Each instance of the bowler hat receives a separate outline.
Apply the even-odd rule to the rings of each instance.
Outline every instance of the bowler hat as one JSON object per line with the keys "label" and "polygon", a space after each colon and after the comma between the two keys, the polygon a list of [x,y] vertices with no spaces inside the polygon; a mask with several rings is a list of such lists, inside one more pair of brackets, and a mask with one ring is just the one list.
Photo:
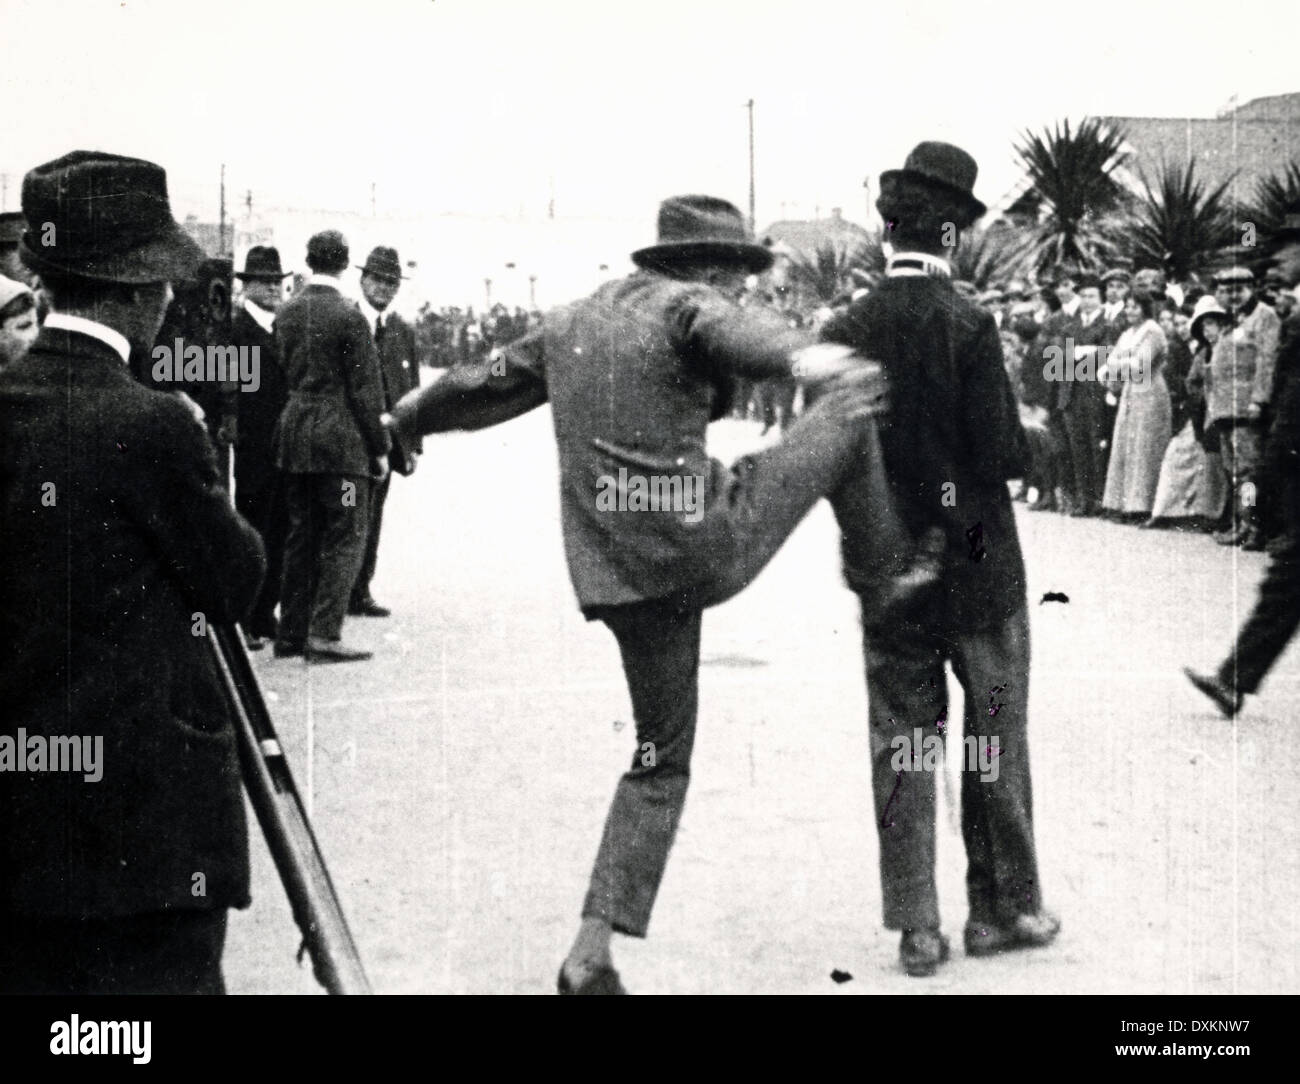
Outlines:
{"label": "bowler hat", "polygon": [[1199,338],[1201,325],[1205,317],[1216,316],[1225,321],[1229,319],[1228,315],[1212,294],[1207,294],[1199,298],[1194,308],[1191,323],[1191,333],[1194,337]]}
{"label": "bowler hat", "polygon": [[1092,288],[1101,289],[1101,284],[1102,280],[1095,275],[1089,272],[1084,272],[1075,277],[1075,287],[1076,291]]}
{"label": "bowler hat", "polygon": [[26,220],[22,212],[0,212],[0,246],[16,246],[20,239],[26,227]]}
{"label": "bowler hat", "polygon": [[881,174],[880,181],[882,189],[894,179],[904,179],[935,187],[949,194],[957,196],[968,213],[972,222],[985,214],[987,207],[972,194],[978,170],[976,160],[965,151],[949,143],[937,141],[920,142],[909,154],[902,169],[887,171]]}
{"label": "bowler hat", "polygon": [[164,169],[153,162],[95,151],[75,151],[27,172],[22,187],[22,207],[28,226],[20,241],[19,253],[25,265],[38,272],[51,272],[95,281],[140,284],[191,280],[204,253],[176,222],[171,212]]}
{"label": "bowler hat", "polygon": [[321,265],[342,270],[346,268],[349,258],[349,248],[346,238],[339,231],[330,229],[320,232],[309,238],[307,245],[307,259],[309,266]]}
{"label": "bowler hat", "polygon": [[369,254],[364,265],[359,268],[363,274],[369,274],[381,279],[396,283],[408,277],[401,274],[401,265],[397,251],[393,248],[382,246],[376,246]]}
{"label": "bowler hat", "polygon": [[658,243],[633,252],[631,259],[640,267],[652,269],[685,261],[714,262],[724,265],[741,265],[753,273],[761,273],[771,267],[774,258],[770,249],[755,243],[740,212],[733,204],[718,198],[701,195],[682,195],[668,198],[661,203],[658,215]]}
{"label": "bowler hat", "polygon": [[235,277],[248,280],[256,280],[279,281],[289,276],[292,272],[282,270],[279,251],[273,246],[253,246],[246,255],[244,270],[234,272]]}

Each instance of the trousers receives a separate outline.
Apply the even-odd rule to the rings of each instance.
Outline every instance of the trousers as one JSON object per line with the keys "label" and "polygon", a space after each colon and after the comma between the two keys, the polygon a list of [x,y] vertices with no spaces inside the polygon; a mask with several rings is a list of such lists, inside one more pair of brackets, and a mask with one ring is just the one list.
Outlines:
{"label": "trousers", "polygon": [[391,480],[391,473],[381,481],[373,482],[371,488],[369,523],[362,561],[358,576],[351,592],[351,601],[359,603],[370,597],[370,586],[376,569],[379,544],[384,508]]}
{"label": "trousers", "polygon": [[733,466],[728,497],[713,514],[729,515],[737,542],[734,561],[727,570],[671,597],[586,610],[587,617],[604,621],[618,643],[635,722],[637,746],[630,769],[620,778],[607,817],[582,910],[583,918],[600,918],[620,933],[644,938],[684,805],[696,728],[702,610],[728,600],[753,581],[821,496],[830,496],[840,522],[874,523],[873,532],[858,532],[846,559],[858,570],[889,570],[911,557],[911,539],[893,511],[874,420],[850,420],[845,414],[852,406],[851,393],[831,393],[804,412],[780,443],[755,455],[743,457]]}
{"label": "trousers", "polygon": [[236,508],[257,530],[263,541],[267,560],[267,570],[257,599],[247,621],[248,630],[253,636],[272,637],[276,634],[275,610],[279,600],[283,568],[283,557],[287,530],[284,475],[272,465],[241,470],[241,460],[238,454],[236,460]]}
{"label": "trousers", "polygon": [[[915,730],[947,739],[946,662],[950,663],[964,694],[963,737],[975,737],[980,748],[996,745],[996,774],[964,761],[961,779],[961,828],[967,856],[967,890],[970,922],[998,925],[1039,909],[1041,901],[1032,823],[1032,794],[1026,724],[1029,662],[1029,634],[1027,613],[1023,607],[1004,623],[987,629],[941,633],[905,625],[886,634],[863,632],[873,790],[879,843],[884,926],[891,931],[940,927],[935,871],[936,776],[915,747]],[[908,751],[902,762],[909,770],[898,770],[900,748]],[[956,744],[947,755],[966,749]]]}
{"label": "trousers", "polygon": [[366,477],[329,474],[289,474],[285,475],[288,522],[281,593],[281,640],[302,643],[310,636],[339,640],[349,598],[363,559],[369,523],[370,480]]}

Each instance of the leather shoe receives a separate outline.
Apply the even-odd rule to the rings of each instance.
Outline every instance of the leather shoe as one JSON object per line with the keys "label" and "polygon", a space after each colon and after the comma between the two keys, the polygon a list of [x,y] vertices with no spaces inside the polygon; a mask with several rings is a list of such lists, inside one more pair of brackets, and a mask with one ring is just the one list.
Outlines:
{"label": "leather shoe", "polygon": [[618,973],[613,967],[605,966],[596,970],[576,986],[571,983],[562,965],[557,978],[557,992],[561,995],[594,995],[599,996],[626,995],[627,991],[622,987]]}
{"label": "leather shoe", "polygon": [[274,656],[278,658],[303,656],[304,652],[304,643],[295,641],[276,640],[274,644],[273,651]]}
{"label": "leather shoe", "polygon": [[354,601],[349,604],[347,612],[349,616],[363,616],[383,618],[391,615],[391,610],[379,604],[371,596],[364,599]]}
{"label": "leather shoe", "polygon": [[1196,688],[1213,701],[1224,717],[1231,718],[1240,711],[1244,701],[1244,695],[1232,686],[1222,681],[1216,676],[1204,675],[1185,667],[1183,672]]}
{"label": "leather shoe", "polygon": [[899,949],[900,962],[905,972],[911,977],[927,977],[933,975],[941,964],[948,960],[950,953],[949,941],[936,929],[904,930]]}
{"label": "leather shoe", "polygon": [[1060,931],[1060,920],[1054,915],[1044,910],[1031,914],[1019,914],[1011,924],[1002,925],[984,924],[967,921],[964,933],[965,955],[975,957],[986,956],[1017,948],[1040,947],[1050,944]]}
{"label": "leather shoe", "polygon": [[338,662],[359,661],[371,658],[374,652],[346,647],[341,640],[330,640],[322,637],[310,636],[307,642],[305,652],[309,661],[328,662]]}

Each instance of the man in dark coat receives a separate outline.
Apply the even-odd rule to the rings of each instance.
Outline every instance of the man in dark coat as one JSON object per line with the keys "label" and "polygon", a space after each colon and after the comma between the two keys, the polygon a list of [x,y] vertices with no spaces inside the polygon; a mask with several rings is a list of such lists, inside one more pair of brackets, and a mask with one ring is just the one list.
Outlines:
{"label": "man in dark coat", "polygon": [[275,612],[279,597],[286,529],[284,481],[275,459],[275,427],[287,402],[288,388],[277,350],[273,323],[283,300],[283,280],[291,273],[282,270],[278,249],[268,246],[253,246],[246,255],[244,270],[236,273],[243,286],[243,300],[232,317],[231,345],[257,352],[257,387],[243,386],[234,398],[235,488],[237,509],[257,528],[266,549],[267,571],[260,593],[248,621],[249,647],[260,650],[266,640],[276,640],[278,629]]}
{"label": "man in dark coat", "polygon": [[1077,310],[1065,327],[1066,355],[1062,361],[1070,370],[1067,379],[1057,384],[1057,403],[1062,431],[1069,446],[1069,475],[1065,485],[1070,515],[1091,516],[1098,513],[1105,483],[1106,443],[1112,434],[1103,431],[1105,410],[1103,385],[1096,379],[1096,372],[1105,363],[1105,350],[1115,341],[1103,314],[1100,280],[1084,273],[1076,281]]}
{"label": "man in dark coat", "polygon": [[[1029,651],[1025,572],[1006,481],[1024,475],[1029,455],[993,317],[954,292],[945,243],[985,212],[972,193],[977,163],[959,147],[933,142],[917,145],[902,170],[883,173],[877,207],[888,225],[893,248],[882,283],[822,329],[824,338],[882,362],[890,381],[891,413],[880,432],[894,504],[913,537],[938,527],[946,538],[942,594],[885,623],[876,606],[863,605],[864,647],[885,927],[901,931],[900,960],[909,975],[931,975],[949,954],[940,926],[935,876],[935,769],[911,743],[917,728],[942,738],[947,722],[945,662],[950,662],[964,691],[965,743],[982,750],[995,745],[998,772],[962,775],[962,826],[968,861],[967,955],[1050,942],[1060,924],[1041,908],[1033,829],[1026,715]],[[841,520],[847,555],[875,529],[869,517],[853,523]]]}
{"label": "man in dark coat", "polygon": [[[414,330],[396,313],[388,310],[404,278],[396,249],[380,246],[372,250],[361,270],[360,284],[362,295],[360,307],[370,329],[379,359],[384,412],[390,412],[403,395],[419,386],[419,371]],[[362,565],[351,593],[348,614],[386,618],[391,612],[372,597],[370,586],[376,567],[384,507],[393,470],[406,476],[413,473],[421,449],[418,443],[409,449],[394,448],[389,456],[390,472],[371,486],[370,520]]]}
{"label": "man in dark coat", "polygon": [[22,246],[23,260],[40,273],[53,308],[31,353],[0,376],[0,568],[0,705],[0,993],[221,993],[220,965],[228,908],[249,904],[247,837],[234,732],[206,634],[207,624],[241,620],[257,593],[264,566],[258,534],[232,508],[220,481],[214,451],[192,408],[176,395],[146,389],[127,370],[130,349],[151,347],[171,295],[169,283],[189,277],[202,255],[171,217],[163,169],[149,162],[80,150],[33,170],[23,179],[23,207],[31,223],[53,223],[58,244],[44,248],[39,231],[27,231]]}
{"label": "man in dark coat", "polygon": [[[1260,471],[1274,504],[1278,535],[1269,542],[1270,561],[1254,608],[1244,624],[1232,649],[1212,677],[1189,669],[1184,671],[1196,687],[1210,698],[1228,718],[1240,711],[1246,695],[1255,693],[1300,626],[1300,313],[1295,313],[1283,324],[1277,350],[1275,391],[1272,398],[1276,411]],[[1300,201],[1288,207],[1274,262],[1288,282],[1300,282]]]}
{"label": "man in dark coat", "polygon": [[[736,207],[709,196],[667,199],[660,208],[658,244],[633,254],[638,272],[602,286],[591,297],[547,314],[542,326],[479,365],[461,366],[399,403],[394,420],[400,442],[416,434],[490,426],[550,402],[559,454],[562,525],[570,574],[583,614],[606,623],[618,641],[636,723],[638,748],[615,793],[584,905],[582,927],[558,978],[561,993],[621,993],[610,955],[611,932],[644,937],[685,798],[696,720],[702,610],[732,596],[753,580],[821,495],[836,494],[837,514],[874,515],[875,528],[861,549],[883,599],[927,579],[919,573],[904,582],[880,582],[911,561],[912,540],[901,531],[887,499],[872,416],[880,394],[876,368],[841,348],[817,346],[770,311],[740,308],[728,295],[771,264],[771,252],[753,243]],[[726,468],[705,453],[705,427],[720,414],[727,382],[736,373],[758,379],[787,375],[831,384],[778,445]]]}
{"label": "man in dark coat", "polygon": [[346,240],[336,231],[325,231],[309,239],[306,262],[314,273],[303,290],[283,306],[276,324],[280,355],[289,387],[289,398],[278,425],[277,464],[286,474],[288,526],[281,593],[281,622],[275,652],[277,656],[306,655],[310,661],[341,662],[368,659],[372,653],[350,647],[342,641],[342,628],[350,595],[364,557],[368,531],[371,479],[386,477],[391,440],[381,422],[383,394],[379,363],[369,328],[356,303],[341,295],[338,277],[350,264]]}

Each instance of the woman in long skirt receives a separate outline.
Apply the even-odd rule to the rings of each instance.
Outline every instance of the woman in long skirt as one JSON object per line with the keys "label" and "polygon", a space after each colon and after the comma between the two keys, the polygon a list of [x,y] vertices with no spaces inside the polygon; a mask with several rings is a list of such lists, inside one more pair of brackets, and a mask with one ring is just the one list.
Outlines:
{"label": "woman in long skirt", "polygon": [[1097,377],[1107,382],[1119,381],[1123,387],[1112,440],[1112,448],[1102,503],[1104,510],[1126,519],[1149,517],[1152,509],[1163,456],[1172,435],[1170,398],[1161,370],[1166,352],[1166,339],[1154,317],[1155,301],[1147,295],[1130,295],[1125,304],[1125,316],[1128,324]]}

